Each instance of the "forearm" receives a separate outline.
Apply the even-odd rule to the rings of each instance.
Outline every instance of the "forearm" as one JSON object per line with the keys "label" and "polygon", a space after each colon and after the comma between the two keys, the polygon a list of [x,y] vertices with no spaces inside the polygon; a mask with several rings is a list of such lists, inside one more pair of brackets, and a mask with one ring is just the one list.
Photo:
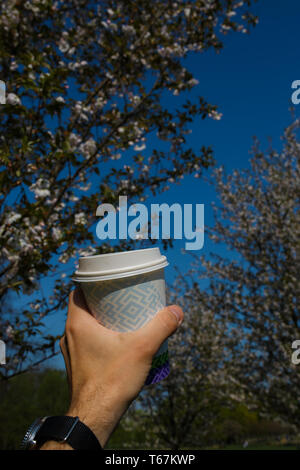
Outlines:
{"label": "forearm", "polygon": [[[109,404],[97,394],[96,399],[92,402],[86,399],[82,400],[80,406],[72,405],[66,414],[67,416],[78,417],[80,421],[84,423],[94,433],[102,448],[106,445],[112,433],[118,424],[127,407],[120,407],[120,404]],[[39,450],[73,450],[69,444],[52,441],[48,441],[42,445]],[[101,403],[101,409],[98,408]]]}

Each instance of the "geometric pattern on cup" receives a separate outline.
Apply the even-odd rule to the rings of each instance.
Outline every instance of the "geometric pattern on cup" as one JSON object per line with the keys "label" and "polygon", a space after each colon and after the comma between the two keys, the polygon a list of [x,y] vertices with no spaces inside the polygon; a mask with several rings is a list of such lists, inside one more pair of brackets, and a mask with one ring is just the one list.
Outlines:
{"label": "geometric pattern on cup", "polygon": [[154,280],[127,287],[123,287],[123,283],[114,286],[114,290],[102,284],[112,284],[110,283],[101,282],[102,287],[97,282],[81,284],[89,308],[93,314],[103,326],[120,332],[133,331],[138,329],[146,323],[160,310],[165,306],[165,292],[163,280]]}
{"label": "geometric pattern on cup", "polygon": [[[137,330],[151,319],[160,310],[165,307],[166,303],[165,292],[165,282],[162,272],[156,272],[138,276],[138,279],[133,277],[119,279],[115,279],[111,281],[98,281],[81,283],[87,304],[92,313],[102,325],[110,329],[121,332],[132,331]],[[160,347],[153,359],[150,371],[146,380],[145,384],[157,383],[168,375],[170,371],[168,356],[168,340],[166,339]]]}

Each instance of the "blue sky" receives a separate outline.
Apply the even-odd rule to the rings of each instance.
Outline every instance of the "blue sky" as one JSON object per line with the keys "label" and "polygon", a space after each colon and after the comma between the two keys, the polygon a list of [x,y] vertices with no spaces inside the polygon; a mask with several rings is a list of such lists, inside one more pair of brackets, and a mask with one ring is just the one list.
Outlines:
{"label": "blue sky", "polygon": [[[211,51],[189,57],[186,64],[200,82],[193,92],[195,95],[199,93],[212,104],[216,104],[223,115],[220,121],[209,119],[204,120],[198,119],[191,125],[192,133],[189,138],[190,145],[195,148],[205,145],[212,145],[217,166],[223,165],[228,172],[234,169],[241,169],[249,167],[250,150],[253,144],[253,136],[257,137],[263,149],[268,149],[271,138],[275,148],[280,149],[282,144],[281,139],[284,129],[292,120],[290,109],[292,105],[291,98],[292,92],[291,83],[300,77],[298,44],[299,38],[300,3],[295,0],[280,1],[262,0],[253,6],[253,12],[259,16],[259,24],[248,34],[233,33],[224,37],[224,47],[220,54]],[[213,222],[211,203],[217,201],[216,192],[204,179],[196,179],[192,176],[185,178],[180,186],[176,186],[162,196],[165,202],[205,203],[205,224],[210,226]],[[183,270],[188,269],[190,257],[179,252],[185,242],[175,241],[173,250],[165,254]],[[198,253],[209,256],[209,251],[220,250],[205,238],[204,248]],[[166,279],[172,281],[174,271],[171,267],[166,270]],[[299,115],[299,109],[295,106],[295,115]]]}
{"label": "blue sky", "polygon": [[[261,0],[251,9],[259,18],[259,24],[248,34],[234,33],[224,36],[224,48],[219,55],[212,51],[190,57],[185,64],[200,82],[190,95],[190,99],[200,94],[209,102],[216,105],[223,116],[220,121],[196,119],[191,126],[192,132],[188,140],[191,147],[199,148],[203,145],[212,145],[217,165],[224,165],[228,173],[233,169],[243,169],[249,166],[249,151],[253,143],[253,135],[259,139],[263,149],[269,147],[269,137],[278,150],[281,146],[280,138],[284,129],[292,120],[290,111],[292,90],[291,85],[294,80],[300,79],[299,60],[299,32],[300,2],[296,0],[275,1],[271,0]],[[213,222],[211,203],[217,200],[214,190],[205,180],[187,176],[179,186],[175,185],[169,191],[150,201],[153,202],[205,204],[205,224],[210,226]],[[166,280],[173,282],[175,264],[183,271],[188,270],[190,257],[181,253],[185,241],[174,241],[174,249],[165,252],[171,264],[166,270]],[[62,331],[64,323],[61,313],[50,317],[47,324],[51,331]],[[209,256],[210,251],[221,250],[205,240],[204,248],[198,254]],[[54,365],[62,365],[62,360],[58,359]],[[299,109],[295,106],[296,117],[299,113]]]}

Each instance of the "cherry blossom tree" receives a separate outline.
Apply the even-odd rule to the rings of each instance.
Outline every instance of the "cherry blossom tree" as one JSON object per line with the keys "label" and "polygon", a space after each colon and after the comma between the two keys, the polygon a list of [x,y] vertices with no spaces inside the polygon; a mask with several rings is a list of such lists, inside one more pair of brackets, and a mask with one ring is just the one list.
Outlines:
{"label": "cherry blossom tree", "polygon": [[200,302],[201,291],[190,275],[184,275],[179,274],[174,286],[170,287],[168,302],[181,305],[185,313],[184,321],[177,331],[168,341],[170,368],[170,375],[157,384],[145,387],[137,399],[131,406],[122,422],[123,428],[127,430],[130,436],[139,436],[137,441],[131,440],[127,445],[131,448],[141,444],[140,435],[144,436],[143,448],[168,449],[174,450],[188,448],[203,447],[210,437],[219,418],[220,409],[224,407],[229,408],[238,403],[243,403],[245,399],[245,394],[241,388],[236,389],[236,381],[231,371],[231,344],[235,345],[228,336],[228,326],[226,321],[216,315],[214,311],[205,305],[205,301]]}
{"label": "cherry blossom tree", "polygon": [[134,434],[138,428],[145,436],[145,448],[178,448],[201,445],[217,421],[220,407],[229,407],[239,403],[258,411],[260,415],[294,425],[299,429],[299,413],[300,366],[292,362],[293,343],[300,340],[300,288],[299,284],[300,222],[300,143],[298,135],[300,120],[296,121],[285,130],[282,152],[271,149],[264,153],[255,141],[249,170],[235,171],[227,176],[223,168],[215,169],[212,182],[216,187],[221,204],[215,204],[215,226],[206,230],[211,239],[229,250],[230,257],[215,254],[199,256],[189,253],[193,258],[192,268],[175,282],[169,300],[183,306],[186,319],[169,343],[171,374],[154,387],[145,388],[126,416],[123,425]]}
{"label": "cherry blossom tree", "polygon": [[[266,152],[261,151],[257,141],[254,146],[250,170],[236,171],[227,176],[222,168],[215,171],[215,180],[221,204],[215,206],[215,226],[208,231],[215,243],[221,243],[228,248],[232,257],[218,256],[195,258],[192,275],[198,287],[194,289],[194,301],[211,310],[228,325],[226,335],[230,343],[231,374],[236,381],[236,387],[243,392],[247,403],[260,408],[264,413],[300,427],[300,367],[292,359],[294,351],[293,342],[300,339],[300,286],[299,282],[300,266],[300,147],[299,133],[300,120],[296,120],[284,132],[282,151],[271,149]],[[207,289],[199,289],[198,281],[202,279],[210,280]]]}
{"label": "cherry blossom tree", "polygon": [[[211,48],[219,51],[222,47],[222,35],[232,31],[246,32],[257,20],[249,11],[251,0],[189,0],[185,1],[107,0],[103,1],[81,0],[2,0],[0,8],[0,75],[7,89],[6,104],[0,108],[0,260],[0,302],[12,293],[20,296],[10,315],[5,308],[1,312],[1,336],[9,345],[5,377],[19,372],[36,360],[54,354],[57,337],[43,330],[43,323],[50,314],[66,306],[70,282],[58,274],[61,263],[66,265],[80,255],[98,253],[129,247],[125,240],[113,248],[107,242],[96,248],[92,229],[97,206],[103,201],[117,205],[119,194],[126,194],[132,202],[167,189],[172,181],[178,182],[187,174],[201,175],[213,162],[211,148],[200,147],[197,151],[188,147],[187,136],[190,122],[197,116],[219,119],[221,114],[201,96],[192,103],[186,96],[174,110],[163,104],[162,98],[189,92],[198,83],[183,62],[187,55],[201,53]],[[41,291],[41,281],[54,278],[53,295]],[[24,306],[25,296],[30,296],[30,302]]]}

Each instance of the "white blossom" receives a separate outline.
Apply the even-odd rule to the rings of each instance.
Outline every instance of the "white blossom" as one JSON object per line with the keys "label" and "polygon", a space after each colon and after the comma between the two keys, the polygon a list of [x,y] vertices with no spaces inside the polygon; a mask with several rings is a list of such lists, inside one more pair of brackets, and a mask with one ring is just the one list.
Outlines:
{"label": "white blossom", "polygon": [[90,181],[89,183],[88,183],[84,186],[80,186],[77,188],[81,191],[88,191],[90,189],[91,185]]}
{"label": "white blossom", "polygon": [[81,136],[72,132],[69,137],[69,143],[72,150],[76,150],[79,145],[80,145],[82,141]]}
{"label": "white blossom", "polygon": [[119,160],[121,157],[121,153],[117,153],[115,154],[111,157],[113,161],[114,160]]}
{"label": "white blossom", "polygon": [[62,234],[62,230],[58,227],[52,227],[52,231],[51,229],[53,239],[56,241],[57,241],[61,238]]}
{"label": "white blossom", "polygon": [[65,264],[69,261],[70,257],[70,256],[71,255],[66,252],[62,253],[59,257],[59,262]]}
{"label": "white blossom", "polygon": [[21,105],[21,101],[19,97],[13,93],[9,93],[6,98],[6,103],[12,105]]}
{"label": "white blossom", "polygon": [[129,25],[122,25],[122,31],[129,34],[135,34],[135,32],[136,32],[134,27]]}
{"label": "white blossom", "polygon": [[64,97],[60,96],[59,96],[55,98],[56,102],[64,104],[65,102],[65,101]]}
{"label": "white blossom", "polygon": [[13,71],[18,69],[18,65],[16,61],[14,60],[13,60],[10,65],[10,70],[11,70]]}
{"label": "white blossom", "polygon": [[68,50],[70,46],[68,42],[62,37],[60,41],[59,46],[58,46],[60,51],[63,53],[67,52],[67,50]]}
{"label": "white blossom", "polygon": [[14,330],[12,326],[10,325],[9,325],[6,327],[6,331],[5,332],[8,338],[12,339],[14,335]]}
{"label": "white blossom", "polygon": [[97,145],[94,139],[90,138],[88,140],[80,145],[79,149],[85,157],[89,158],[90,157],[95,154],[95,153],[97,149]]}
{"label": "white blossom", "polygon": [[210,117],[215,120],[220,120],[222,117],[222,113],[217,112],[216,110],[211,110],[213,111],[209,112],[208,116],[209,114],[209,118]]}
{"label": "white blossom", "polygon": [[147,146],[143,143],[140,145],[135,145],[134,150],[137,151],[143,151],[146,147]]}
{"label": "white blossom", "polygon": [[11,212],[6,220],[6,222],[8,225],[13,224],[13,223],[21,218],[21,214],[17,213]]}
{"label": "white blossom", "polygon": [[85,225],[87,222],[87,220],[85,215],[82,211],[81,213],[75,214],[75,225]]}
{"label": "white blossom", "polygon": [[36,182],[32,184],[29,188],[34,194],[36,198],[43,198],[51,195],[50,190],[51,189],[48,189],[50,185],[50,182],[49,181],[42,178],[39,178]]}

